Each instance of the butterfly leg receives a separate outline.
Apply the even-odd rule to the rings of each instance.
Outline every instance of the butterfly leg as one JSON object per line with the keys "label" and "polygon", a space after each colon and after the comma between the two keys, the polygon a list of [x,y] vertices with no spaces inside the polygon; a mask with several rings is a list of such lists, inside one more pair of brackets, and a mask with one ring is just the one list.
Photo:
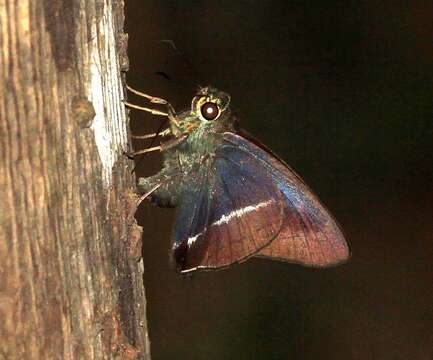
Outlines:
{"label": "butterfly leg", "polygon": [[124,105],[128,107],[148,112],[154,115],[164,116],[168,117],[168,113],[155,109],[150,108],[137,105],[130,103],[126,101],[123,101]]}
{"label": "butterfly leg", "polygon": [[156,104],[163,105],[167,108],[167,113],[156,109],[152,109],[147,107],[140,106],[124,101],[124,104],[129,107],[148,112],[155,115],[165,116],[169,118],[170,122],[172,125],[172,131],[175,130],[175,135],[181,132],[174,108],[167,100],[149,95],[134,89],[128,85],[126,85],[127,89],[133,93],[137,95],[145,98],[152,103]]}
{"label": "butterfly leg", "polygon": [[177,205],[178,191],[177,180],[179,180],[179,173],[171,174],[167,174],[163,171],[159,172],[161,173],[146,178],[142,178],[142,177],[138,179],[137,187],[139,191],[142,195],[139,201],[141,201],[147,198],[152,202],[156,203],[157,206],[162,207],[173,207]]}
{"label": "butterfly leg", "polygon": [[185,141],[188,136],[188,134],[183,134],[183,135],[160,144],[159,146],[152,147],[134,152],[133,152],[126,154],[130,157],[134,157],[133,156],[147,153],[155,151],[164,151],[174,147]]}
{"label": "butterfly leg", "polygon": [[139,91],[135,89],[128,85],[126,85],[127,89],[133,93],[141,97],[143,97],[147,99],[151,102],[157,104],[168,105],[170,108],[171,106],[168,101],[167,101],[164,99],[152,96]]}
{"label": "butterfly leg", "polygon": [[131,158],[132,158],[137,155],[143,154],[156,151],[161,151],[162,149],[162,147],[160,146],[154,146],[156,147],[152,147],[145,149],[134,152],[127,153],[126,155]]}
{"label": "butterfly leg", "polygon": [[170,130],[168,129],[166,129],[158,133],[154,133],[142,135],[131,135],[132,138],[139,139],[146,139],[156,137],[158,136],[163,137],[170,135]]}

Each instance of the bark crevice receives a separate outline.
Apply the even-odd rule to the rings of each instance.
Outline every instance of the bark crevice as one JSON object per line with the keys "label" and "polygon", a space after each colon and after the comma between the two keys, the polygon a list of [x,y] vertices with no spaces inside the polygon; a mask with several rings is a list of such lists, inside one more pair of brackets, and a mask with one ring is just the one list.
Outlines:
{"label": "bark crevice", "polygon": [[132,163],[123,155],[129,140],[126,114],[122,102],[123,97],[122,72],[125,68],[126,36],[123,32],[123,2],[73,0],[36,2],[29,0],[0,0],[0,82],[5,85],[0,88],[0,256],[3,260],[0,264],[0,354],[9,359],[38,358],[84,359],[135,358],[150,359],[145,309],[146,302],[142,278],[143,264],[137,260],[137,229],[134,224],[134,180],[131,174]]}

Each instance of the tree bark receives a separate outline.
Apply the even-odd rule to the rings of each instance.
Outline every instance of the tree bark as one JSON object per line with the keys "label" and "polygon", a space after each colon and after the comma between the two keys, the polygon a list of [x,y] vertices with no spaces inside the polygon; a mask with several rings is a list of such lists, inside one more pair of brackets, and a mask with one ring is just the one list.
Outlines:
{"label": "tree bark", "polygon": [[135,205],[134,182],[131,173],[132,163],[123,155],[128,147],[128,130],[123,103],[122,71],[127,69],[126,36],[123,32],[123,0],[0,0],[0,251],[0,359],[150,359],[145,312],[146,304],[143,286],[140,231],[134,220]]}

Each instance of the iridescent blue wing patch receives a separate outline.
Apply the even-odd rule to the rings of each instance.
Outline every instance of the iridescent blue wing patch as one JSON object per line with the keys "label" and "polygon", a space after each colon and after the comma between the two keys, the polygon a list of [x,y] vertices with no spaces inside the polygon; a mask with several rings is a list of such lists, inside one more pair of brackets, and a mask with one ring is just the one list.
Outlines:
{"label": "iridescent blue wing patch", "polygon": [[201,269],[216,269],[226,267],[230,264],[243,261],[254,255],[319,267],[329,266],[344,262],[349,256],[349,250],[342,233],[334,219],[300,177],[283,162],[271,154],[239,135],[232,133],[223,133],[224,140],[215,153],[210,166],[202,166],[196,177],[196,184],[183,194],[174,229],[173,253],[178,269],[184,273]]}
{"label": "iridescent blue wing patch", "polygon": [[265,172],[261,172],[254,163],[248,164],[253,160],[250,156],[228,142],[218,148],[210,166],[203,166],[196,178],[197,183],[183,194],[174,229],[173,255],[179,270],[183,273],[200,269],[211,269],[224,268],[233,263],[243,261],[257,253],[261,249],[272,242],[280,232],[284,223],[284,206],[283,195],[278,189],[271,176]]}
{"label": "iridescent blue wing patch", "polygon": [[335,265],[347,261],[350,255],[348,246],[336,221],[316,196],[293,170],[286,164],[275,156],[237,134],[225,133],[224,137],[226,141],[255,160],[253,162],[257,168],[270,174],[279,191],[284,195],[284,224],[278,236],[267,246],[259,251],[256,255],[301,264],[308,266],[323,267]]}

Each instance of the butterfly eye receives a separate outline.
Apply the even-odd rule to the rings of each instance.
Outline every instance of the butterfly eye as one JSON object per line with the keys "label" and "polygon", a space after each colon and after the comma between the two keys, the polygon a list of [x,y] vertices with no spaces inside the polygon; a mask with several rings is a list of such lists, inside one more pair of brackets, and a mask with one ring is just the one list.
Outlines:
{"label": "butterfly eye", "polygon": [[218,107],[215,103],[211,102],[205,102],[201,107],[200,112],[201,110],[201,115],[207,120],[213,120],[217,118],[220,112]]}

